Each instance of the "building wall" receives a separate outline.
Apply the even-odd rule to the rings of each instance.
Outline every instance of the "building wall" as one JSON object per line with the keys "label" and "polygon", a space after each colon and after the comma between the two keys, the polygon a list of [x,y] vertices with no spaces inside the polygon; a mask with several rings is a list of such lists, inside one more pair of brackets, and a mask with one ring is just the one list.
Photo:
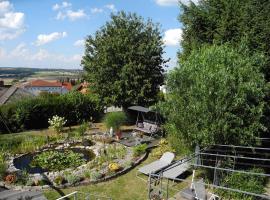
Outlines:
{"label": "building wall", "polygon": [[53,87],[26,87],[25,89],[29,92],[36,96],[37,96],[41,93],[39,92],[57,93],[60,94],[64,94],[68,92],[68,90],[66,88],[62,87],[55,87],[51,86]]}

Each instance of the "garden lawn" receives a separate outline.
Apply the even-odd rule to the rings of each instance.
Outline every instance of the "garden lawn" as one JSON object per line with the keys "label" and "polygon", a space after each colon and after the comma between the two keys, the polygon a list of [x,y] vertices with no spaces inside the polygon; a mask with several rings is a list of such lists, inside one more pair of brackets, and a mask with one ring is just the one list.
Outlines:
{"label": "garden lawn", "polygon": [[[92,184],[84,186],[73,187],[66,189],[60,189],[65,195],[75,191],[79,191],[80,192],[107,196],[112,198],[114,200],[143,200],[148,199],[148,186],[146,181],[148,177],[143,175],[139,175],[145,180],[141,180],[140,178],[136,177],[136,173],[139,167],[151,162],[157,158],[148,157],[145,161],[135,168],[126,174],[118,177],[118,178],[109,181],[96,184]],[[55,190],[52,189],[44,191],[45,196],[50,200],[54,200],[62,196]],[[188,185],[184,183],[175,183],[173,188],[177,188],[178,191],[182,189]],[[177,192],[170,189],[170,197]],[[163,186],[165,187],[165,181]]]}

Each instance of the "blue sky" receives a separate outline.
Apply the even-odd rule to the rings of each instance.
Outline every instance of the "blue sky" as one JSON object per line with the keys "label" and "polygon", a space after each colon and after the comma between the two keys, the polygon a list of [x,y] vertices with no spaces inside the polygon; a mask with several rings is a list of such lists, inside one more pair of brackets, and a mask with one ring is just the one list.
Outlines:
{"label": "blue sky", "polygon": [[[175,65],[177,51],[179,48],[179,42],[181,38],[181,25],[177,19],[180,11],[176,0],[82,0],[78,1],[74,0],[8,0],[0,0],[0,67],[30,67],[53,68],[80,68],[80,61],[84,51],[83,40],[87,35],[92,35],[103,25],[110,19],[110,13],[122,10],[129,12],[135,12],[146,18],[151,18],[154,22],[162,24],[161,25],[164,42],[166,46],[165,51],[166,51],[165,58],[171,58],[170,67]],[[181,0],[185,3],[188,0]]]}

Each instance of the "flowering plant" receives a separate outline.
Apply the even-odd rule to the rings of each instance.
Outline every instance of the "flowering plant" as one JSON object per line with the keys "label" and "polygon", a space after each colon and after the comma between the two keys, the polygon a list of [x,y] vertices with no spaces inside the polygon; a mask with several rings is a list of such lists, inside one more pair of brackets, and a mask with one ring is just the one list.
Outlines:
{"label": "flowering plant", "polygon": [[58,133],[61,133],[63,129],[64,126],[67,122],[64,117],[60,117],[56,115],[54,116],[50,119],[49,118],[48,122],[53,129]]}
{"label": "flowering plant", "polygon": [[113,163],[109,164],[109,170],[112,171],[117,171],[121,168],[119,164],[117,163]]}

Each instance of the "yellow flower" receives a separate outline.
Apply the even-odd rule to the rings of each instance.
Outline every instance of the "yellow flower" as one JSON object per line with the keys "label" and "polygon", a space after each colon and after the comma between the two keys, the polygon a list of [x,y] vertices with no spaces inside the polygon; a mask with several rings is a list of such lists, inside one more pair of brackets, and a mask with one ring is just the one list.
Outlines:
{"label": "yellow flower", "polygon": [[120,165],[117,163],[113,163],[109,164],[109,170],[112,171],[118,171],[120,169]]}

